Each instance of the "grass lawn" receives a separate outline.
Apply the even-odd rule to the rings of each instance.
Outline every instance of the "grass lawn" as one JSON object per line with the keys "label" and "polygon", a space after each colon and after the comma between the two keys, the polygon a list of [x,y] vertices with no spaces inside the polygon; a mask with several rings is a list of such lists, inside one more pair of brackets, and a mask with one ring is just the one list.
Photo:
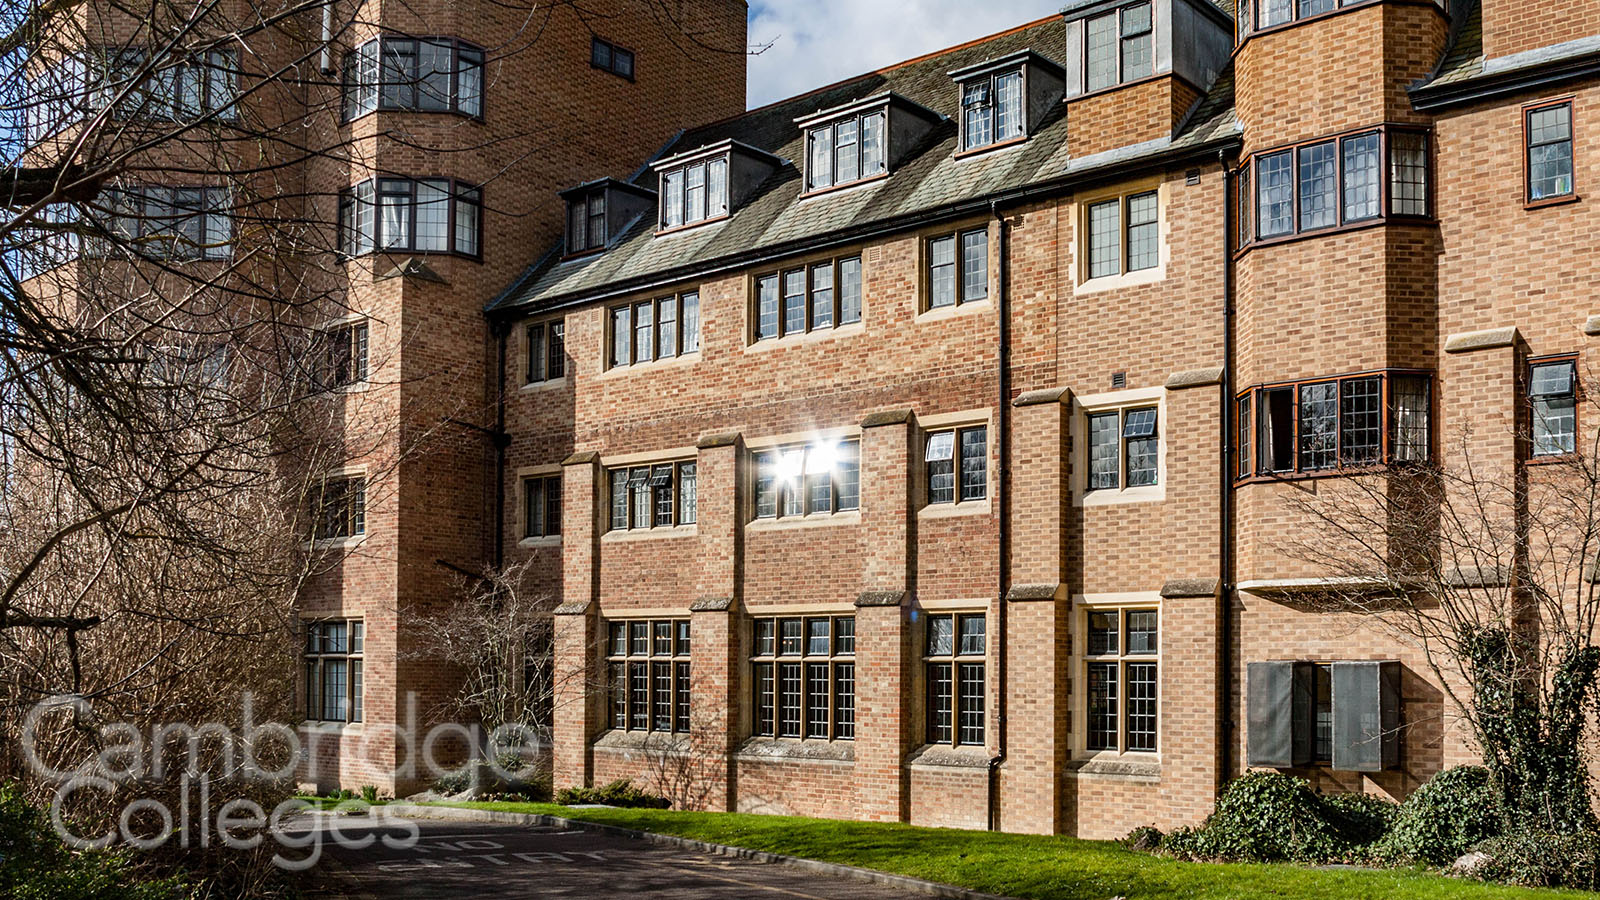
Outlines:
{"label": "grass lawn", "polygon": [[1035,900],[1108,900],[1119,895],[1131,900],[1262,900],[1266,898],[1335,898],[1339,900],[1506,900],[1513,898],[1598,897],[1586,892],[1542,890],[1496,886],[1409,871],[1324,870],[1288,865],[1182,863],[1124,849],[1117,844],[1060,837],[1017,835],[777,816],[620,809],[577,809],[542,803],[485,802],[438,804],[500,811],[560,816],[907,875],[991,893]]}

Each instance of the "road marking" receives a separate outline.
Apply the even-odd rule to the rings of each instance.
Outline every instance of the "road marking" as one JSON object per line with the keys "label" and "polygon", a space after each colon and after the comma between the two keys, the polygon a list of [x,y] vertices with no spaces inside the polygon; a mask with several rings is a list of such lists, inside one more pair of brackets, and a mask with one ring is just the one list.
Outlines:
{"label": "road marking", "polygon": [[659,863],[662,867],[675,870],[687,874],[696,875],[769,892],[784,894],[809,900],[830,900],[820,895],[803,893],[785,888],[748,881],[706,871]]}

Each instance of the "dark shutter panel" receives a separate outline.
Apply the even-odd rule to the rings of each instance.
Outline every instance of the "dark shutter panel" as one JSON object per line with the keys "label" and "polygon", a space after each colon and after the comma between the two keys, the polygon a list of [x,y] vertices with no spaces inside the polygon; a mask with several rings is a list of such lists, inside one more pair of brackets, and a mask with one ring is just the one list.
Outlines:
{"label": "dark shutter panel", "polygon": [[1295,765],[1295,744],[1292,712],[1294,688],[1294,662],[1253,662],[1248,664],[1246,696],[1247,714],[1247,765],[1260,767],[1290,768]]}
{"label": "dark shutter panel", "polygon": [[1332,663],[1333,732],[1332,767],[1336,770],[1372,772],[1394,767],[1399,763],[1400,692],[1400,663],[1392,661],[1348,661]]}
{"label": "dark shutter panel", "polygon": [[1297,767],[1308,766],[1313,762],[1315,746],[1316,688],[1317,667],[1315,663],[1297,661],[1293,666],[1293,703],[1291,719],[1293,764]]}

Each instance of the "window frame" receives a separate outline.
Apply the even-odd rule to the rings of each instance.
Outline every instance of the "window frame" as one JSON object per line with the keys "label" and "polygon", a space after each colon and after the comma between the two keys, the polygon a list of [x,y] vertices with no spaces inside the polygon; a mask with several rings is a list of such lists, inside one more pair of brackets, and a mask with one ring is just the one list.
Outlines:
{"label": "window frame", "polygon": [[[1529,421],[1526,459],[1529,465],[1536,465],[1570,461],[1581,456],[1578,440],[1581,430],[1584,393],[1578,364],[1580,353],[1564,353],[1527,358],[1522,371],[1526,380],[1522,395]],[[1538,416],[1535,405],[1540,399],[1569,397],[1572,401],[1573,415],[1572,440],[1572,450],[1544,453],[1539,453]],[[1552,365],[1566,365],[1571,367],[1571,388],[1566,394],[1533,396],[1534,369]]]}
{"label": "window frame", "polygon": [[[805,129],[805,172],[803,196],[811,196],[887,177],[889,173],[888,133],[888,105],[883,105],[819,123],[808,125]],[[838,128],[840,124],[854,122],[856,126],[855,153],[857,177],[846,181],[838,181]],[[867,156],[865,148],[866,120],[875,117],[880,119],[882,164],[881,171],[866,173]],[[828,134],[829,156],[829,179],[827,184],[816,184],[817,173],[813,169],[813,141],[817,134],[824,131]]]}
{"label": "window frame", "polygon": [[[604,720],[611,731],[638,732],[674,735],[691,733],[693,726],[692,643],[691,619],[684,617],[659,618],[606,618],[602,625],[606,691]],[[637,665],[644,676],[644,696],[641,710],[634,710],[633,675]],[[663,699],[658,693],[657,666],[666,666],[668,675]],[[658,729],[656,713],[664,702],[669,712],[669,727]],[[668,647],[664,653],[659,651],[660,626],[665,626]],[[642,642],[635,639],[638,625],[644,625]]]}
{"label": "window frame", "polygon": [[[1119,603],[1080,602],[1078,606],[1084,642],[1074,670],[1083,685],[1081,699],[1074,703],[1084,722],[1077,752],[1089,757],[1113,756],[1118,757],[1152,758],[1160,755],[1163,738],[1161,723],[1163,625],[1161,604],[1152,599]],[[1154,697],[1150,698],[1153,708],[1148,714],[1153,720],[1152,747],[1130,747],[1131,704],[1129,671],[1133,666],[1154,666]],[[1116,715],[1116,739],[1113,746],[1095,746],[1100,732],[1092,727],[1091,711],[1093,702],[1090,673],[1096,666],[1112,666],[1116,674],[1115,695],[1112,700]],[[1130,616],[1147,613],[1155,615],[1155,650],[1146,652],[1133,652],[1130,648]],[[1116,649],[1095,652],[1091,623],[1096,615],[1114,615],[1116,620]]]}
{"label": "window frame", "polygon": [[[609,231],[607,187],[599,186],[585,191],[567,200],[564,233],[564,257],[571,258],[605,250],[612,237]],[[582,227],[581,232],[574,228],[574,213],[582,209]],[[601,233],[597,243],[594,239],[593,225],[597,218],[601,224]]]}
{"label": "window frame", "polygon": [[[831,517],[848,513],[858,513],[861,507],[861,440],[859,435],[848,435],[806,444],[785,444],[750,448],[748,464],[751,504],[749,523]],[[830,466],[830,493],[829,510],[813,512],[810,478],[818,474],[807,472],[806,460],[812,449],[828,443],[836,448],[849,447],[845,452],[835,449],[834,460],[847,459],[854,461],[855,480],[854,503],[847,506],[843,474],[847,469],[836,465]],[[792,480],[783,477],[779,472],[784,456],[793,453],[800,453],[799,472]],[[769,471],[772,484],[771,490],[772,511],[769,515],[762,512],[763,491],[762,484]],[[798,507],[798,512],[788,512],[792,500]]]}
{"label": "window frame", "polygon": [[[733,204],[731,195],[732,167],[732,153],[725,151],[687,160],[658,170],[658,211],[656,225],[656,235],[668,234],[731,218]],[[690,169],[703,169],[702,191],[707,215],[697,219],[690,219],[688,178]],[[713,214],[711,207],[714,195],[712,174],[713,166],[720,163],[722,176],[721,196],[723,207],[721,211]],[[671,224],[669,213],[675,190],[677,194],[680,221]],[[677,188],[669,186],[669,182],[675,175],[678,180]]]}
{"label": "window frame", "polygon": [[[1083,415],[1085,456],[1083,462],[1085,475],[1082,490],[1083,495],[1117,496],[1147,489],[1158,489],[1164,486],[1164,404],[1155,396],[1114,405],[1085,408]],[[1093,428],[1095,420],[1104,417],[1116,417],[1115,437],[1117,457],[1117,485],[1093,486]],[[1134,441],[1155,441],[1155,460],[1154,481],[1147,484],[1129,485],[1129,472],[1130,446]],[[1153,435],[1127,435],[1130,414],[1149,412],[1154,414]]]}
{"label": "window frame", "polygon": [[[751,684],[750,736],[763,739],[817,743],[855,741],[857,702],[859,698],[855,644],[855,614],[813,613],[804,615],[767,615],[751,617],[749,668]],[[784,734],[784,706],[781,673],[784,666],[798,666],[799,672],[798,734]],[[827,697],[815,705],[811,669],[816,666],[826,666]],[[826,624],[826,652],[814,652],[811,646],[813,622]],[[799,622],[798,650],[786,651],[783,625],[789,622]],[[825,712],[824,735],[812,733],[814,712]],[[770,641],[770,652],[763,649],[764,626]],[[762,724],[764,710],[770,717],[770,726]],[[849,622],[849,629],[841,630],[841,622]],[[771,674],[763,679],[763,667]],[[848,683],[848,692],[840,689]]]}
{"label": "window frame", "polygon": [[[590,60],[590,69],[597,69],[631,82],[637,82],[637,53],[632,50],[595,35],[591,35]],[[617,64],[618,50],[630,60],[624,72]],[[607,50],[608,64],[600,64],[596,51],[603,47]]]}
{"label": "window frame", "polygon": [[[338,256],[341,261],[376,254],[418,254],[460,257],[481,262],[483,257],[483,233],[484,215],[483,188],[461,180],[442,176],[376,176],[354,183],[340,191],[338,209]],[[444,228],[446,250],[417,249],[418,185],[427,182],[446,182],[447,212]],[[381,182],[404,182],[409,188],[409,200],[406,207],[406,245],[385,245],[383,229],[384,196],[401,196],[397,191],[384,192]],[[352,247],[349,236],[367,237],[352,229],[359,228],[358,206],[366,201],[360,199],[360,190],[367,185],[371,186],[372,231],[369,242]],[[460,208],[465,205],[472,206],[474,251],[470,253],[457,249],[460,224]]]}
{"label": "window frame", "polygon": [[[526,474],[520,478],[519,500],[521,513],[520,539],[524,540],[557,537],[561,534],[561,473]],[[539,514],[536,520],[534,513],[536,509]]]}
{"label": "window frame", "polygon": [[[1117,278],[1143,272],[1161,272],[1164,266],[1162,250],[1162,205],[1159,185],[1144,189],[1086,200],[1081,203],[1081,214],[1083,240],[1079,284],[1084,285],[1103,279]],[[1093,252],[1095,235],[1093,211],[1112,203],[1117,204],[1116,234],[1117,272],[1095,276]],[[1131,253],[1131,228],[1153,225],[1156,230],[1156,263],[1133,269]],[[1133,225],[1131,211],[1133,201],[1147,197],[1153,198],[1156,205],[1154,222]]]}
{"label": "window frame", "polygon": [[[1521,111],[1523,139],[1523,152],[1524,172],[1523,179],[1525,208],[1533,209],[1579,201],[1582,197],[1577,193],[1578,161],[1578,149],[1575,98],[1570,96],[1552,100],[1544,100],[1524,105]],[[1534,114],[1559,107],[1567,107],[1568,136],[1564,142],[1568,145],[1571,185],[1567,192],[1537,199],[1533,198],[1533,164],[1532,157],[1534,148],[1531,120]],[[1549,146],[1563,142],[1550,142],[1536,146]]]}
{"label": "window frame", "polygon": [[[1081,82],[1084,91],[1079,97],[1093,95],[1110,91],[1154,77],[1155,71],[1154,3],[1149,0],[1137,0],[1098,14],[1084,18],[1081,33]],[[1116,78],[1111,84],[1090,88],[1090,23],[1103,20],[1110,17],[1117,19],[1112,44],[1113,52],[1111,62]],[[1150,39],[1150,73],[1130,78],[1125,73],[1126,64],[1124,46],[1128,39],[1146,36]],[[1127,12],[1141,6],[1148,7],[1150,21],[1145,30],[1129,35],[1125,33]]]}
{"label": "window frame", "polygon": [[[233,123],[239,120],[242,69],[238,49],[220,47],[189,56],[179,61],[165,63],[146,73],[143,82],[129,87],[122,103],[110,105],[111,96],[124,89],[119,79],[130,76],[147,65],[148,55],[144,49],[102,45],[92,47],[82,56],[69,56],[61,58],[77,60],[84,90],[80,103],[86,112],[109,108],[112,120],[122,122],[178,122],[210,118]],[[167,73],[174,86],[190,70],[200,70],[199,111],[192,116],[172,114],[178,99],[169,97],[164,109],[157,102],[157,76]],[[221,103],[212,94],[219,85],[208,74],[213,71],[222,73],[227,81],[220,87],[232,93]],[[68,123],[64,121],[49,133],[57,133]],[[32,130],[26,126],[21,131],[26,135]],[[61,59],[52,62],[60,66]]]}
{"label": "window frame", "polygon": [[[1261,24],[1261,12],[1265,5],[1264,0],[1254,0],[1256,6],[1252,7],[1248,2],[1242,3],[1235,18],[1236,32],[1236,46],[1241,45],[1252,36],[1294,27],[1364,7],[1376,5],[1383,0],[1338,0],[1330,10],[1302,15],[1300,11],[1300,0],[1291,0],[1289,18],[1283,21],[1265,25]],[[1443,6],[1441,0],[1436,0],[1434,6]]]}
{"label": "window frame", "polygon": [[[970,304],[979,304],[990,300],[992,293],[993,244],[988,227],[966,228],[925,236],[922,241],[924,260],[922,266],[921,314],[944,310],[957,309]],[[934,243],[951,239],[954,256],[952,264],[953,292],[951,303],[934,305]],[[984,292],[982,296],[966,297],[966,277],[968,273],[964,250],[967,237],[982,234],[984,241]]]}
{"label": "window frame", "polygon": [[[1385,122],[1255,151],[1244,157],[1235,173],[1236,189],[1240,190],[1240,244],[1235,250],[1236,257],[1257,247],[1364,228],[1397,223],[1432,223],[1436,221],[1436,159],[1433,127]],[[1336,213],[1334,225],[1302,228],[1301,156],[1303,150],[1331,143],[1333,147],[1334,179],[1333,194]],[[1377,168],[1378,215],[1350,218],[1346,214],[1346,142],[1373,134],[1379,137]],[[1424,213],[1396,213],[1395,179],[1397,161],[1394,135],[1400,133],[1420,135],[1423,139],[1425,189],[1423,193]],[[1263,235],[1261,217],[1261,162],[1284,154],[1290,158],[1288,180],[1291,195],[1288,230]]]}
{"label": "window frame", "polygon": [[[524,324],[524,386],[557,382],[564,379],[570,362],[567,358],[565,346],[565,318],[556,318]],[[539,354],[535,358],[536,347]]]}
{"label": "window frame", "polygon": [[[826,258],[804,260],[769,271],[765,271],[750,277],[748,341],[750,345],[779,341],[816,332],[836,331],[847,326],[858,325],[863,321],[865,310],[863,253],[856,253]],[[784,314],[784,288],[787,275],[802,271],[805,276],[804,324],[800,330],[787,330]],[[776,322],[774,335],[762,334],[761,309],[763,283],[776,278]],[[816,297],[817,287],[816,272],[824,268],[831,269],[831,297],[829,303],[830,324],[818,324]],[[844,321],[844,271],[848,263],[855,263],[856,279],[856,302],[855,319]]]}
{"label": "window frame", "polygon": [[[1239,436],[1247,425],[1240,421],[1241,402],[1247,399],[1251,417],[1249,424],[1252,457],[1249,474],[1241,474],[1244,460],[1236,459],[1233,468],[1235,484],[1329,477],[1339,477],[1383,471],[1396,466],[1431,464],[1437,457],[1436,372],[1422,369],[1390,368],[1346,373],[1281,382],[1257,384],[1235,393],[1232,412],[1236,454],[1241,446]],[[1373,461],[1346,463],[1344,446],[1345,398],[1344,384],[1374,378],[1380,381],[1378,400],[1379,432],[1378,450]],[[1331,466],[1312,468],[1303,466],[1301,391],[1303,387],[1335,383],[1332,444],[1333,462]],[[1424,458],[1420,460],[1398,459],[1396,434],[1399,426],[1396,408],[1395,382],[1400,378],[1419,378],[1426,387],[1427,435]],[[1290,444],[1291,468],[1264,471],[1263,407],[1265,394],[1277,391],[1290,391],[1289,416],[1293,426]]]}
{"label": "window frame", "polygon": [[[452,36],[440,35],[413,36],[384,34],[360,43],[344,54],[341,61],[340,100],[341,124],[347,124],[376,112],[405,112],[455,115],[481,122],[485,120],[487,51],[482,47]],[[450,49],[449,96],[448,109],[422,108],[415,98],[422,81],[420,48],[423,44],[448,45]],[[417,70],[415,80],[400,83],[412,86],[413,102],[409,105],[389,102],[386,97],[384,74],[386,69],[385,44],[409,43],[413,45],[413,57]],[[469,68],[477,68],[477,112],[470,112],[463,108],[461,87],[464,75]],[[371,72],[376,80],[370,84],[354,80],[351,75],[360,78],[362,55],[370,47],[375,47]],[[369,106],[364,97],[352,103],[352,94],[370,92],[372,98]],[[477,55],[476,63],[463,63],[463,55]]]}
{"label": "window frame", "polygon": [[[1020,63],[968,77],[959,82],[957,123],[959,132],[955,159],[1024,142],[1031,136],[1028,117],[1029,65]],[[971,144],[968,132],[966,99],[968,88],[980,82],[986,83],[988,92],[988,126],[991,139],[983,144]],[[1020,131],[1016,136],[1002,139],[997,136],[1000,117],[999,94],[999,79],[1012,75],[1019,76],[1018,102],[1017,113]]]}
{"label": "window frame", "polygon": [[[700,288],[694,288],[608,307],[605,316],[606,370],[625,369],[699,354],[703,345],[703,304]],[[670,304],[673,325],[672,354],[666,356],[660,355],[664,304]],[[624,363],[618,355],[617,332],[619,327],[618,310],[628,310],[628,359]],[[649,359],[641,358],[639,339],[640,323],[638,310],[648,308],[650,315],[649,334],[650,338]],[[684,311],[692,305],[696,311],[693,342],[687,340]],[[685,349],[692,342],[693,348]]]}
{"label": "window frame", "polygon": [[[633,533],[692,526],[698,522],[698,457],[682,457],[670,459],[606,466],[605,533]],[[617,507],[619,479],[626,487],[624,525],[618,525]],[[671,522],[657,523],[664,488],[671,511]],[[645,507],[644,524],[640,524],[641,493],[649,497]],[[656,483],[662,469],[668,470],[668,481],[666,485]],[[693,510],[688,509],[687,501],[691,492],[694,498]],[[694,484],[693,491],[685,491],[685,484]]]}
{"label": "window frame", "polygon": [[[973,505],[987,504],[990,499],[989,491],[991,462],[988,438],[988,422],[981,422],[955,426],[933,427],[922,430],[923,463],[922,468],[922,496],[924,508],[967,508]],[[951,435],[950,475],[952,479],[950,500],[934,500],[932,487],[933,461],[928,458],[928,448],[934,439],[943,435]],[[967,486],[964,480],[966,457],[965,435],[974,432],[982,432],[984,450],[982,496],[966,497]]]}
{"label": "window frame", "polygon": [[[924,738],[926,745],[955,748],[966,747],[985,747],[990,734],[989,651],[987,612],[979,610],[928,611],[924,617],[921,660],[924,683]],[[964,702],[973,696],[964,690],[964,675],[973,668],[980,670],[981,686],[975,695],[979,705],[978,713],[982,718],[975,740],[962,720]],[[963,624],[974,619],[982,623],[984,648],[977,652],[968,652],[963,640]],[[935,621],[950,622],[950,653],[934,652]],[[943,728],[936,714],[946,698],[949,705],[949,738],[941,736]],[[944,682],[934,676],[939,667],[949,667],[949,680]],[[947,698],[940,691],[941,683],[949,685]]]}
{"label": "window frame", "polygon": [[317,330],[313,336],[312,387],[313,392],[332,392],[355,389],[366,385],[370,374],[370,321],[363,318],[334,323]]}
{"label": "window frame", "polygon": [[[365,623],[363,617],[305,619],[306,639],[301,648],[302,672],[304,678],[305,722],[319,724],[360,724],[364,719],[364,659]],[[340,718],[326,718],[325,676],[328,662],[345,662],[344,716]],[[344,650],[325,649],[325,627],[332,624],[344,625]],[[310,715],[314,709],[318,714]]]}
{"label": "window frame", "polygon": [[[108,187],[96,202],[104,221],[97,223],[103,231],[124,242],[130,252],[142,259],[179,263],[230,261],[234,256],[235,225],[231,190],[227,186],[192,184],[177,185],[139,183]],[[110,242],[90,240],[84,244],[88,255],[105,256],[110,250]],[[184,193],[198,194],[198,208],[179,207],[178,198]],[[214,231],[226,234],[227,240],[219,244],[208,243],[208,238]],[[198,242],[185,234],[185,230],[196,231]],[[167,216],[152,210],[152,206],[166,208]],[[195,222],[191,229],[184,228],[189,221]]]}
{"label": "window frame", "polygon": [[[315,543],[333,543],[364,538],[367,533],[367,479],[365,473],[355,473],[331,475],[321,481],[319,491],[310,498],[311,540]],[[336,533],[328,530],[327,526],[334,512],[340,513],[342,520]],[[335,503],[345,508],[339,511],[333,508]],[[348,485],[355,485],[357,490],[350,492]],[[336,484],[338,493],[329,493]]]}

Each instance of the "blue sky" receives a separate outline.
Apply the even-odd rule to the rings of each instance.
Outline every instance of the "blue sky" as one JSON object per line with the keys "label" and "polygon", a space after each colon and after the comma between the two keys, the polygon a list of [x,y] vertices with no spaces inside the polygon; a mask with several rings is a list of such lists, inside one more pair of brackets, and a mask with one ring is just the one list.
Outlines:
{"label": "blue sky", "polygon": [[892,3],[869,0],[795,0],[786,2],[751,0],[748,39],[753,46],[774,42],[772,48],[748,60],[748,104],[752,108],[909,58],[1006,29],[1059,11],[1063,0],[900,0]]}

